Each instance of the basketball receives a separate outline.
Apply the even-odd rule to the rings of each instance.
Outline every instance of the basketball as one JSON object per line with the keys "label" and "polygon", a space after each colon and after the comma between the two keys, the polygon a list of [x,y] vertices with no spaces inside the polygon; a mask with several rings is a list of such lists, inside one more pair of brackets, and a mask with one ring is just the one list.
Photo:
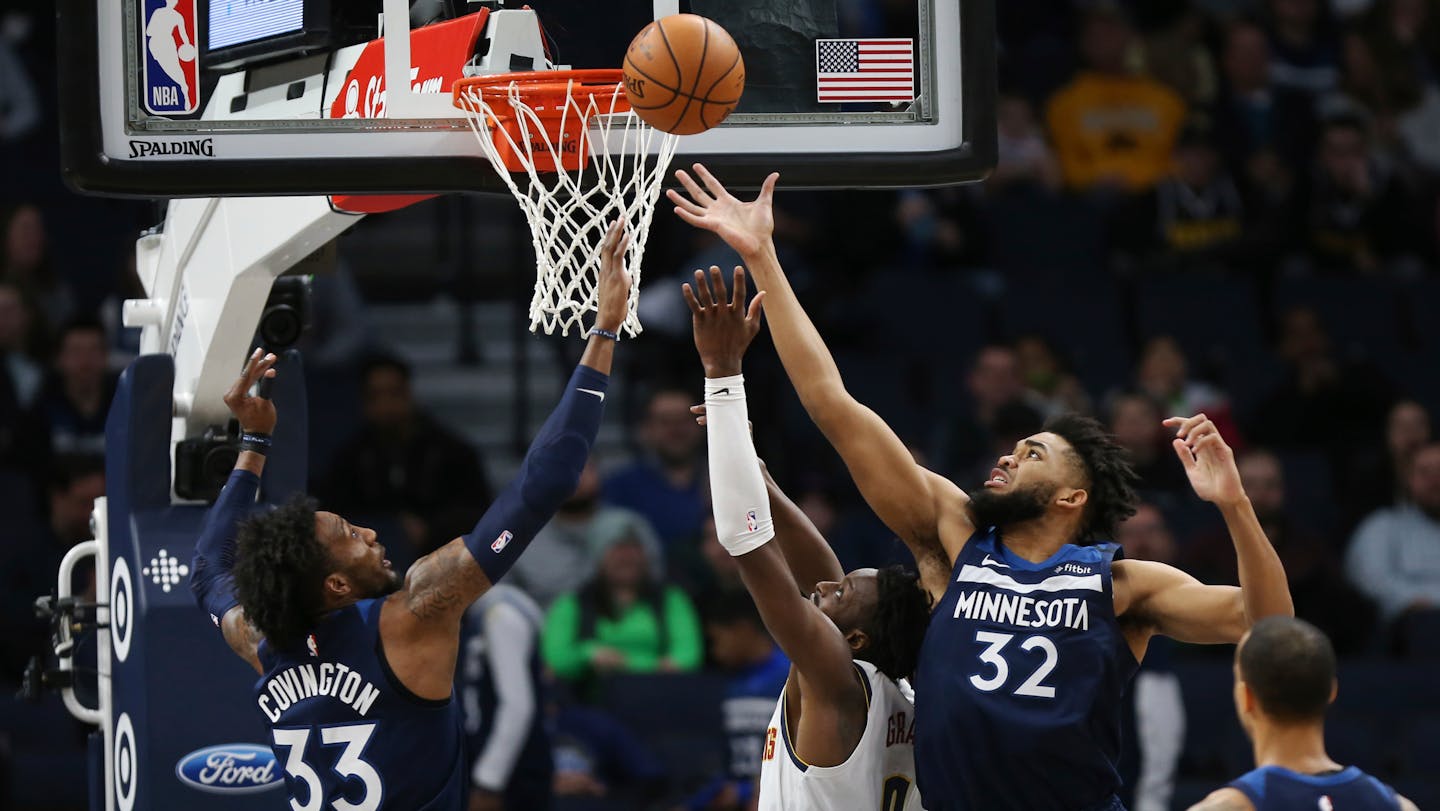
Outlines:
{"label": "basketball", "polygon": [[190,61],[194,59],[196,55],[196,52],[194,46],[189,44],[182,44],[178,49],[178,56],[181,61]]}
{"label": "basketball", "polygon": [[744,63],[738,47],[730,34],[712,20],[694,14],[675,14],[652,22],[637,35],[628,47],[623,65],[627,98],[633,110],[647,123],[661,131],[681,135],[700,133],[721,123],[736,106],[744,89],[745,79]]}

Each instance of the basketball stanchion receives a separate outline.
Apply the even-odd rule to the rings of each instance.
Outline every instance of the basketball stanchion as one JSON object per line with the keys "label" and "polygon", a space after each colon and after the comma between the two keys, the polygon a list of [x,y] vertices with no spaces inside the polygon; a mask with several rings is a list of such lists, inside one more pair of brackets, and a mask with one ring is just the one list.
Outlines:
{"label": "basketball stanchion", "polygon": [[[569,335],[572,327],[584,336],[583,317],[596,309],[596,290],[600,265],[597,248],[610,221],[623,218],[630,240],[625,263],[637,291],[646,241],[662,182],[676,150],[678,137],[655,130],[631,111],[622,86],[620,70],[555,71],[551,70],[468,78],[454,83],[454,104],[465,112],[484,154],[514,196],[530,224],[538,274],[530,308],[530,330]],[[637,296],[632,295],[622,330],[631,337],[642,331],[636,312]]]}

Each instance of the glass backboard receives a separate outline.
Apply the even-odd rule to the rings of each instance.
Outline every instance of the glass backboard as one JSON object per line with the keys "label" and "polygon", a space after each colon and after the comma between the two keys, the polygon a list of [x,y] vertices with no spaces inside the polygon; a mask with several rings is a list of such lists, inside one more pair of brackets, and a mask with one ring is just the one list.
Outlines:
{"label": "glass backboard", "polygon": [[[681,11],[709,16],[735,36],[745,62],[748,85],[740,106],[719,128],[681,139],[676,165],[702,159],[735,186],[756,184],[768,171],[779,170],[790,187],[894,187],[954,184],[978,179],[994,164],[994,25],[992,0],[530,0],[526,5],[446,0],[60,0],[62,106],[65,172],[72,185],[93,193],[153,196],[440,192],[502,189],[450,95],[450,84],[462,76],[563,66],[616,68],[633,36],[650,20]],[[889,56],[882,82],[866,56],[878,48]]]}

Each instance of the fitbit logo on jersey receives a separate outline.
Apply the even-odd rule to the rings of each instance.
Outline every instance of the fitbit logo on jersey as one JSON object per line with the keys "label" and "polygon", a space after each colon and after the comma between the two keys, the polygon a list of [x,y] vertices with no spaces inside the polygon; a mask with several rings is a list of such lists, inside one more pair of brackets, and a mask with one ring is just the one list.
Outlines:
{"label": "fitbit logo on jersey", "polygon": [[1073,563],[1067,563],[1057,566],[1053,571],[1061,574],[1087,575],[1093,573],[1089,567]]}
{"label": "fitbit logo on jersey", "polygon": [[183,782],[198,790],[215,793],[246,793],[264,790],[283,784],[283,777],[277,770],[274,754],[269,747],[243,743],[217,745],[194,751],[184,756],[176,765],[176,775]]}
{"label": "fitbit logo on jersey", "polygon": [[153,157],[173,157],[192,156],[214,157],[214,149],[213,138],[183,140],[129,141],[130,158]]}

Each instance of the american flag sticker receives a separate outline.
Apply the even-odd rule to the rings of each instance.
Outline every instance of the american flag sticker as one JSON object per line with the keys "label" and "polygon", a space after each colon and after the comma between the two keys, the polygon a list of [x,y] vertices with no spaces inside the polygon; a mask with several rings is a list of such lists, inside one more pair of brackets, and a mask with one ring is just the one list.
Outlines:
{"label": "american flag sticker", "polygon": [[914,100],[914,56],[912,39],[818,39],[816,43],[818,102],[908,102]]}

